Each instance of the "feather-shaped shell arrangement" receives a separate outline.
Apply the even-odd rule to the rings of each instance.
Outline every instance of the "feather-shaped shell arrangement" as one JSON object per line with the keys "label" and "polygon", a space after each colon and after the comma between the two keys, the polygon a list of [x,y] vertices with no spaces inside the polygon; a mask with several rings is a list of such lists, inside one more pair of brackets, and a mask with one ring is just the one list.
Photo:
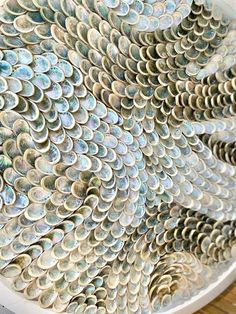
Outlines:
{"label": "feather-shaped shell arrangement", "polygon": [[206,0],[5,0],[0,8],[0,251],[0,274],[10,280],[12,287],[26,298],[53,312],[94,314],[117,313],[151,313],[167,309],[177,302],[181,302],[197,293],[217,277],[225,263],[235,255],[236,243],[235,228],[236,222],[236,23],[222,15],[222,11]]}

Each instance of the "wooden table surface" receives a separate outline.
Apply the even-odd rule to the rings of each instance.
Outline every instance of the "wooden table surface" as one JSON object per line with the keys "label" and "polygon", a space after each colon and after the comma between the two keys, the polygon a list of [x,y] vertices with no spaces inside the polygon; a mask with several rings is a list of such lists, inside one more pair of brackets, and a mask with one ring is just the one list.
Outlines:
{"label": "wooden table surface", "polygon": [[199,311],[194,314],[236,314],[236,282],[233,284],[224,292],[218,297],[209,304]]}

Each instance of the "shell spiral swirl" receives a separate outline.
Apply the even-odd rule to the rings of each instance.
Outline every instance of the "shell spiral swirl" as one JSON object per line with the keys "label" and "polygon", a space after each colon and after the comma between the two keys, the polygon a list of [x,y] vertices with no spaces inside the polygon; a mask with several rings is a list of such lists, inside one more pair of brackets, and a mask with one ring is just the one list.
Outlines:
{"label": "shell spiral swirl", "polygon": [[37,300],[40,306],[56,312],[93,314],[112,313],[150,313],[167,308],[196,294],[218,275],[235,253],[236,245],[236,141],[236,22],[229,20],[208,0],[1,0],[0,15],[0,260],[0,274],[8,278],[14,289],[33,301]]}

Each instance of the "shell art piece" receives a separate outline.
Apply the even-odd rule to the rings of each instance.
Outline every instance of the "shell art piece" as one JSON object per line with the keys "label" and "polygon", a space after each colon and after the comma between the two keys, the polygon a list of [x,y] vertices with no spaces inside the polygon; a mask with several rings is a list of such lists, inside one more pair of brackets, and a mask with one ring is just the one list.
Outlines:
{"label": "shell art piece", "polygon": [[14,289],[28,300],[35,301],[43,308],[59,313],[94,314],[156,313],[166,310],[198,293],[218,277],[236,255],[236,63],[236,21],[230,21],[209,1],[195,0],[1,0],[0,15],[0,274],[8,279]]}

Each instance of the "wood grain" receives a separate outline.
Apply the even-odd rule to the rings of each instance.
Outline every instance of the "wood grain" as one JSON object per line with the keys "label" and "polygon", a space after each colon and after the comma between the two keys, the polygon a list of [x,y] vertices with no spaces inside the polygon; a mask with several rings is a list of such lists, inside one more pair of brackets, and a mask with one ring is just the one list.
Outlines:
{"label": "wood grain", "polygon": [[194,314],[236,314],[236,282],[233,284],[225,291],[218,297],[209,304]]}

